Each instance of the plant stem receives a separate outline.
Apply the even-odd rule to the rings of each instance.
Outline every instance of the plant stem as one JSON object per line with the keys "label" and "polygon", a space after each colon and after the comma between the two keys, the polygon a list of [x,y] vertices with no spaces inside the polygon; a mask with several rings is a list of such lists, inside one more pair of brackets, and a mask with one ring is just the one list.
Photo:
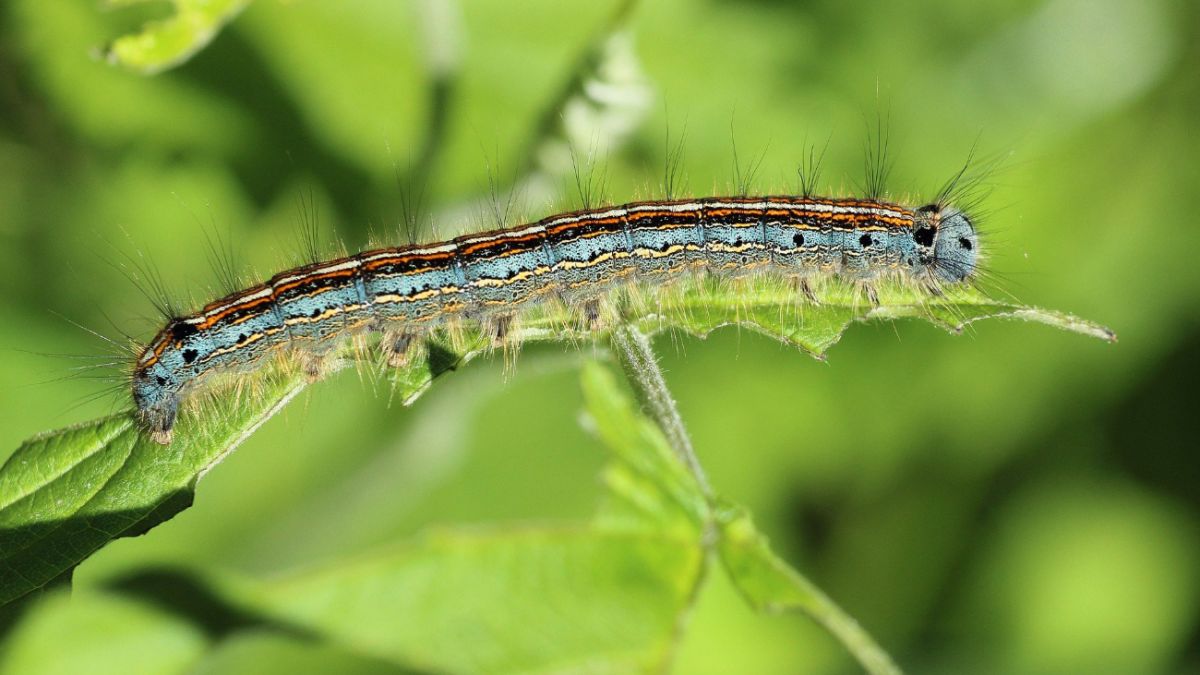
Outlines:
{"label": "plant stem", "polygon": [[632,325],[624,324],[613,328],[610,337],[613,349],[621,366],[640,401],[666,436],[668,443],[693,476],[706,499],[711,503],[713,495],[709,482],[695,454],[690,440],[647,337]]}
{"label": "plant stem", "polygon": [[843,609],[805,577],[796,572],[797,583],[809,596],[801,604],[803,611],[841,642],[842,644],[867,672],[873,675],[901,675],[902,671],[891,658],[855,619],[848,615]]}
{"label": "plant stem", "polygon": [[708,574],[720,535],[715,517],[715,498],[707,478],[695,454],[688,434],[647,337],[631,324],[620,324],[611,331],[610,340],[613,351],[637,397],[664,435],[670,447],[691,474],[707,504],[702,525],[702,541],[703,555],[683,609],[676,620],[672,645],[661,664],[662,673],[668,672],[674,652],[682,640],[686,627]]}
{"label": "plant stem", "polygon": [[[721,535],[712,515],[717,506],[715,496],[694,451],[688,434],[647,337],[632,325],[622,324],[611,330],[610,341],[615,355],[639,400],[665,435],[668,443],[693,476],[710,507],[710,513],[704,524],[705,561],[691,592],[687,607],[692,608],[708,569],[708,561]],[[867,672],[873,675],[899,675],[901,671],[886,653],[860,625],[814,584],[794,570],[789,569],[792,582],[803,591],[804,599],[797,604],[801,609],[839,640]],[[677,627],[677,633],[681,634],[687,611]]]}

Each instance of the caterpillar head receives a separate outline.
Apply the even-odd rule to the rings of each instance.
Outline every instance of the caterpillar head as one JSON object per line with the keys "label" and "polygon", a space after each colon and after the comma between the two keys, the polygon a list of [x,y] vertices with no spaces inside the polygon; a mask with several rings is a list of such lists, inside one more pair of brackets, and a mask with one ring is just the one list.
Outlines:
{"label": "caterpillar head", "polygon": [[942,207],[935,203],[918,208],[914,228],[914,238],[921,263],[941,281],[950,282],[960,282],[972,276],[976,272],[979,256],[979,239],[972,223],[966,214],[952,207]]}

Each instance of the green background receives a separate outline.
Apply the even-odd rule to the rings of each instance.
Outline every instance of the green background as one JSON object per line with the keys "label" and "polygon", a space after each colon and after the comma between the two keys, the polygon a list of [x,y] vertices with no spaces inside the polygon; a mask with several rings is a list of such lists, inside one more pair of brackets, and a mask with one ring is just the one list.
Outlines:
{"label": "green background", "polygon": [[[824,364],[751,333],[726,328],[705,340],[665,336],[657,341],[666,374],[711,480],[725,495],[749,506],[781,554],[816,581],[912,672],[1199,672],[1200,474],[1194,429],[1200,271],[1193,197],[1200,182],[1200,12],[1195,3],[1133,0],[890,4],[654,0],[632,14],[636,55],[656,97],[634,135],[607,163],[608,192],[617,202],[659,193],[665,130],[686,131],[682,168],[690,194],[735,191],[730,126],[744,163],[761,155],[758,190],[788,191],[807,145],[827,146],[824,184],[847,193],[860,178],[865,128],[881,109],[889,117],[896,168],[889,185],[896,198],[927,198],[958,168],[977,139],[987,153],[1011,153],[982,206],[989,266],[1016,298],[1105,322],[1121,336],[1115,346],[1023,323],[980,323],[959,338],[914,321],[853,327]],[[143,254],[187,303],[217,294],[205,232],[229,239],[248,276],[264,277],[295,260],[300,199],[313,201],[324,225],[354,250],[368,243],[369,230],[390,241],[402,214],[393,168],[407,166],[426,131],[429,50],[419,8],[407,2],[257,2],[189,63],[149,78],[101,63],[92,51],[164,8],[107,10],[92,2],[15,0],[0,11],[0,457],[30,435],[123,408],[124,394],[88,401],[106,382],[68,376],[80,362],[65,355],[103,354],[107,347],[72,321],[108,335],[147,338],[157,327],[152,307],[119,268]],[[401,408],[348,371],[312,389],[200,482],[194,506],[144,537],[114,542],[76,570],[76,587],[94,587],[148,565],[173,563],[263,577],[361,555],[436,524],[575,519],[591,513],[604,454],[579,425],[578,349],[528,349],[510,377],[496,358],[443,378],[413,408]],[[489,172],[510,175],[542,111],[563,87],[578,56],[614,9],[606,3],[485,1],[451,7],[458,28],[433,40],[458,56],[443,148],[428,182],[431,209],[444,210],[486,194]],[[712,576],[678,650],[675,670],[684,673],[843,672],[852,666],[837,644],[805,619],[755,616],[717,574]],[[386,666],[284,641],[253,637],[220,643],[198,666],[205,672],[388,671]],[[128,616],[75,617],[81,631],[132,629],[170,642],[172,634],[132,609]],[[114,658],[114,650],[74,653],[94,667]],[[556,205],[520,205],[519,216],[538,218]],[[462,228],[491,227],[489,217],[471,213]]]}

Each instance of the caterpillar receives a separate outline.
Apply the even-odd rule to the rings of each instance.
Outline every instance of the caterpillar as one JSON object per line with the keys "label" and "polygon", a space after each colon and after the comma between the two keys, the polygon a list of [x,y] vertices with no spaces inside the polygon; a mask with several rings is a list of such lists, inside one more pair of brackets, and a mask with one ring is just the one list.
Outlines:
{"label": "caterpillar", "polygon": [[599,318],[598,299],[618,285],[635,282],[656,287],[698,270],[729,279],[752,274],[775,274],[795,282],[799,293],[815,302],[809,281],[830,276],[861,284],[871,302],[878,302],[871,282],[888,277],[918,284],[936,294],[942,285],[966,282],[978,272],[979,238],[968,214],[941,201],[914,208],[875,199],[768,196],[646,201],[574,211],[516,227],[484,231],[434,243],[367,250],[354,255],[282,271],[265,282],[211,302],[193,315],[170,319],[136,358],[131,380],[138,420],[154,441],[169,445],[179,405],[208,373],[254,368],[270,355],[289,351],[323,354],[353,335],[371,331],[382,333],[381,346],[391,363],[401,363],[412,345],[436,327],[461,319],[484,322],[500,344],[518,312],[554,297],[582,310],[584,320],[594,324]]}

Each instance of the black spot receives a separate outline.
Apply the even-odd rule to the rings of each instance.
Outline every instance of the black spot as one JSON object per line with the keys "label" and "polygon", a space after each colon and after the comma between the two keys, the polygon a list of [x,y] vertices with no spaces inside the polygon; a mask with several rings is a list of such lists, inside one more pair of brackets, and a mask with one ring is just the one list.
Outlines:
{"label": "black spot", "polygon": [[964,237],[960,237],[958,241],[962,249],[967,250],[972,250],[973,246],[972,242],[968,238]]}
{"label": "black spot", "polygon": [[868,234],[863,234],[859,240],[860,245],[864,248],[871,246],[873,242],[872,237]]}
{"label": "black spot", "polygon": [[197,358],[198,354],[197,350],[193,349],[185,349],[182,353],[182,357],[185,363],[190,364]]}
{"label": "black spot", "polygon": [[794,246],[799,247],[804,246],[805,242],[804,235],[800,233],[796,233],[793,237],[793,242]]}
{"label": "black spot", "polygon": [[935,230],[931,227],[921,227],[916,230],[914,234],[914,239],[917,244],[925,247],[932,246],[934,242]]}
{"label": "black spot", "polygon": [[172,337],[175,341],[180,341],[197,333],[198,331],[192,324],[182,321],[177,321],[171,325],[170,330]]}
{"label": "black spot", "polygon": [[320,308],[314,308],[310,314],[310,317],[315,319],[316,318],[321,314],[321,312]]}
{"label": "black spot", "polygon": [[917,209],[917,213],[937,213],[940,209],[937,204],[930,204],[921,207]]}
{"label": "black spot", "polygon": [[156,376],[156,381],[159,386],[165,386],[168,382],[168,381],[165,377],[159,376],[157,378]]}

